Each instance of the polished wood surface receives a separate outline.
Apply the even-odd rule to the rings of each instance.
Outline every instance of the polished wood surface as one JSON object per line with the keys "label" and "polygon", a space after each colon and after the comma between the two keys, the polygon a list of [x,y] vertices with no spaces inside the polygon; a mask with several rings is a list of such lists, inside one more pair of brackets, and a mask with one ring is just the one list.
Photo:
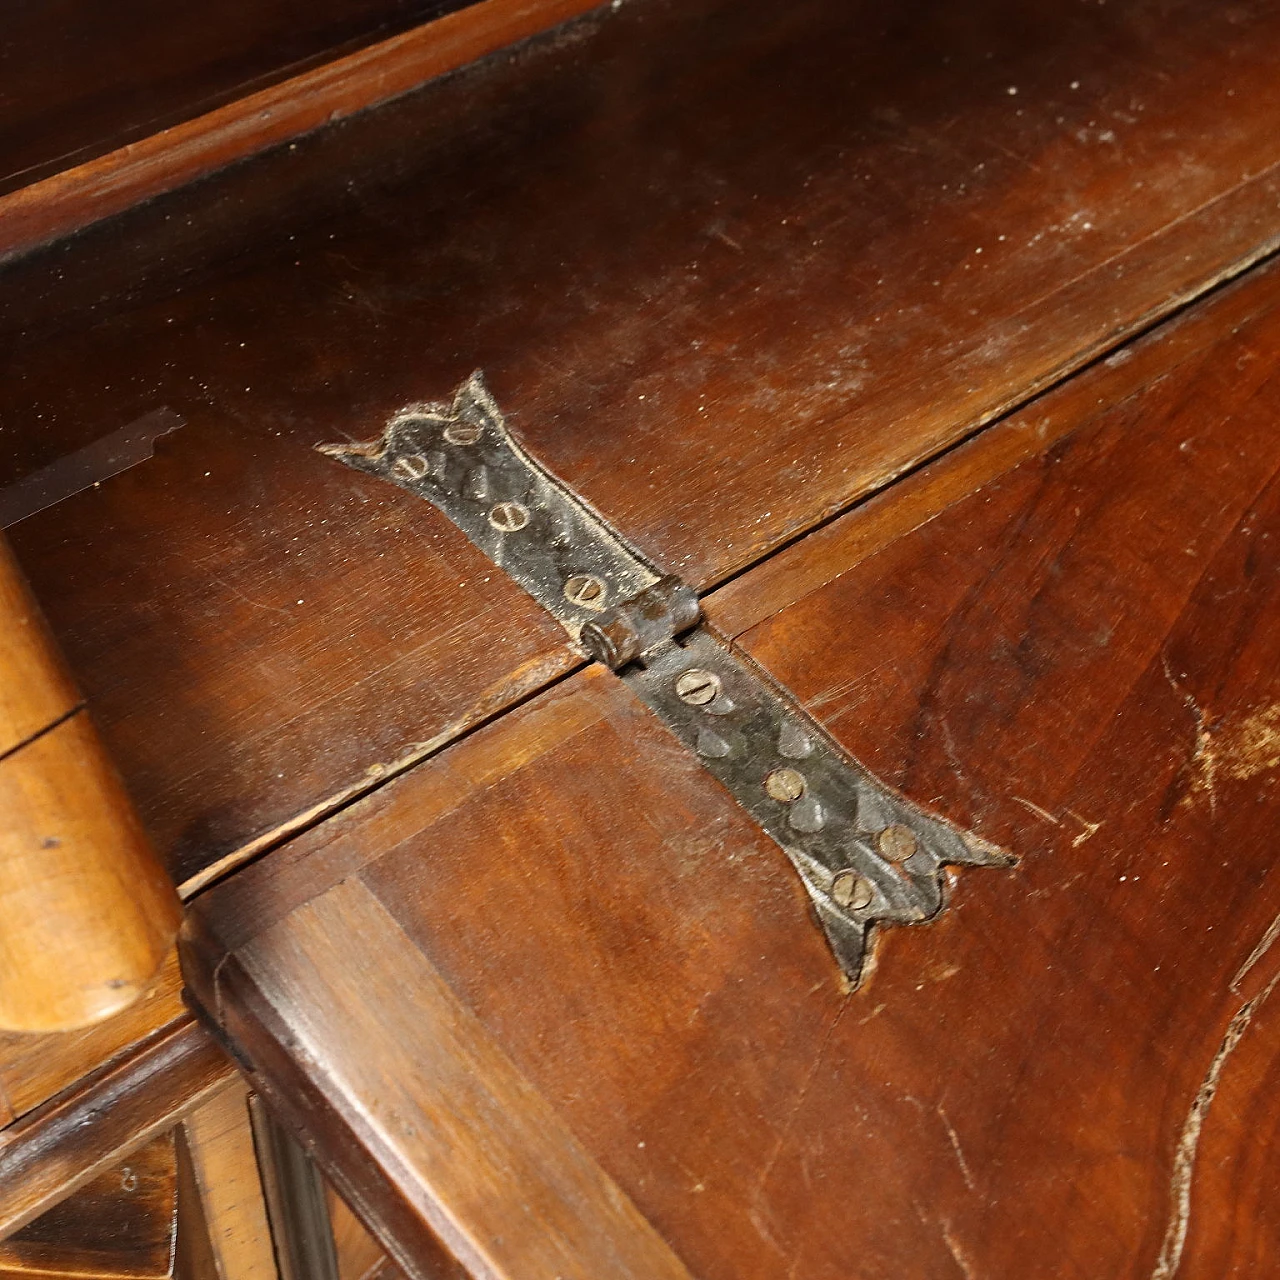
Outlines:
{"label": "polished wood surface", "polygon": [[[625,1196],[584,1152],[571,1131],[528,1083],[431,967],[402,940],[395,920],[362,883],[353,881],[288,917],[292,937],[277,932],[261,951],[248,944],[229,963],[234,970],[220,977],[220,992],[238,988],[225,1011],[229,1024],[264,1017],[291,1037],[297,1059],[318,1050],[328,1062],[335,1035],[358,1034],[371,1051],[348,1055],[322,1086],[296,1063],[290,1081],[273,1074],[266,1095],[283,1116],[306,1127],[309,1146],[335,1125],[351,1129],[347,1144],[359,1143],[364,1157],[332,1169],[343,1196],[367,1213],[401,1200],[397,1235],[386,1241],[394,1259],[412,1276],[554,1277],[576,1280],[607,1276],[625,1280],[689,1280],[689,1273]],[[385,939],[346,972],[335,953],[315,964],[303,958],[331,945],[351,957],[351,937]],[[441,1265],[440,1243],[462,1266]],[[358,1028],[361,1008],[370,1019],[363,1035]],[[291,993],[272,1007],[284,985]]]}
{"label": "polished wood surface", "polygon": [[0,761],[0,964],[0,1024],[9,1030],[40,1032],[77,1029],[109,1017],[135,1001],[151,987],[176,935],[181,910],[174,889],[155,853],[85,711],[79,712]]}
{"label": "polished wood surface", "polygon": [[[103,1171],[124,1159],[226,1087],[234,1074],[231,1061],[202,1027],[186,1014],[123,1056],[96,1071],[0,1131],[0,1239],[33,1220]],[[38,1044],[43,1040],[48,1053],[48,1037],[27,1037]]]}
{"label": "polished wood surface", "polygon": [[175,880],[191,892],[571,669],[575,661],[555,628],[425,504],[313,453],[318,441],[373,435],[399,404],[443,395],[479,365],[527,444],[654,557],[704,589],[752,564],[1269,249],[1280,231],[1280,18],[1265,4],[923,5],[899,19],[857,4],[640,0],[228,171],[0,271],[0,329],[16,363],[0,394],[0,420],[15,475],[166,404],[188,424],[159,442],[155,458],[16,526],[12,539]]}
{"label": "polished wood surface", "polygon": [[250,9],[224,0],[204,0],[197,8],[179,9],[152,0],[119,0],[107,8],[80,0],[44,0],[9,7],[4,18],[4,41],[0,48],[0,77],[7,89],[0,103],[0,191],[150,134],[311,63],[458,7],[447,0],[315,0],[304,7],[286,0],[259,0]]}
{"label": "polished wood surface", "polygon": [[10,1031],[41,1032],[78,1029],[118,1013],[150,988],[177,932],[179,902],[56,652],[9,550],[0,538],[0,816],[0,1026]]}
{"label": "polished wood surface", "polygon": [[[200,114],[152,133],[159,121],[149,120],[147,136],[68,167],[63,156],[54,175],[33,182],[31,169],[21,173],[24,183],[0,197],[0,261],[65,236],[145,200],[170,191],[246,157],[395,96],[423,82],[564,21],[592,7],[592,0],[483,0],[341,58],[328,48],[323,64],[208,111],[209,101],[193,101]],[[418,15],[458,6],[438,3],[417,8]]]}
{"label": "polished wood surface", "polygon": [[169,1280],[175,1251],[177,1179],[173,1133],[165,1133],[131,1155],[128,1160],[104,1170],[36,1220],[0,1242],[0,1276],[7,1280],[34,1280],[38,1277],[74,1277],[78,1280]]}
{"label": "polished wood surface", "polygon": [[181,1129],[191,1164],[195,1190],[200,1199],[203,1226],[209,1242],[215,1280],[277,1280],[278,1273],[249,1116],[247,1090],[238,1079],[185,1118]]}
{"label": "polished wood surface", "polygon": [[181,999],[181,979],[175,951],[167,957],[151,987],[124,1011],[91,1027],[76,1031],[39,1034],[0,1032],[0,1105],[10,1118],[25,1115],[103,1065],[144,1050],[151,1037],[171,1024],[189,1021]]}
{"label": "polished wood surface", "polygon": [[[710,619],[802,700],[851,751],[911,797],[1018,853],[1017,870],[959,872],[939,920],[881,933],[870,979],[845,991],[788,861],[607,672],[585,671],[460,742],[198,900],[186,958],[198,997],[281,1093],[316,1101],[286,1114],[309,1127],[325,1160],[384,1193],[360,1204],[386,1240],[404,1239],[424,1186],[466,1199],[432,1178],[426,1156],[386,1137],[414,1099],[388,1105],[387,1062],[433,1063],[432,1034],[396,1010],[456,999],[698,1277],[845,1280],[850,1276],[1117,1277],[1194,1280],[1267,1275],[1280,1251],[1280,1204],[1269,1164],[1278,1126],[1280,891],[1274,872],[1280,690],[1280,435],[1280,266],[1233,286],[709,598]],[[495,1144],[530,1143],[502,1114],[477,1108]]]}
{"label": "polished wood surface", "polygon": [[81,701],[63,663],[58,658],[54,643],[6,542],[0,536],[0,760],[75,710]]}

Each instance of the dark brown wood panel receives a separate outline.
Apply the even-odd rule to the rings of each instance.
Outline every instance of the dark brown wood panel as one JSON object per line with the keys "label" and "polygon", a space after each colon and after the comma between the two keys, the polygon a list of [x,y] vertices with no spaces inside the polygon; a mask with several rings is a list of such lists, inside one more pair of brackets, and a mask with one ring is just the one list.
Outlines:
{"label": "dark brown wood panel", "polygon": [[[252,1057],[341,1094],[383,1034],[404,1054],[407,1027],[380,1016],[381,991],[353,952],[371,947],[378,971],[430,964],[698,1276],[707,1280],[898,1275],[1212,1280],[1265,1273],[1280,1249],[1270,1145],[1276,1133],[1280,911],[1274,836],[1280,793],[1280,435],[1280,270],[1269,269],[1198,308],[814,537],[823,574],[807,578],[808,539],[710,599],[713,620],[746,619],[736,642],[799,695],[848,748],[911,796],[1017,851],[1017,869],[960,872],[939,920],[882,934],[869,980],[846,993],[788,862],[612,676],[592,669],[489,726],[199,900],[190,974],[202,1000],[218,1008],[211,967],[224,946],[260,967],[261,989],[239,965],[222,1015]],[[342,907],[357,882],[369,887],[400,931],[353,922],[345,943]],[[351,1128],[310,1119],[330,1159],[359,1163]],[[313,1008],[317,971],[346,994]]]}
{"label": "dark brown wood panel", "polygon": [[310,451],[319,440],[373,435],[397,405],[443,395],[478,365],[529,445],[656,559],[704,588],[747,566],[1274,245],[1280,225],[1280,19],[1273,6],[1163,0],[1101,6],[921,3],[888,16],[880,5],[646,0],[597,14],[0,272],[0,330],[14,361],[0,393],[0,434],[11,469],[33,467],[166,405],[188,423],[158,442],[156,458],[15,527],[12,538],[176,879],[189,887],[354,792],[570,667],[556,630],[429,508]]}
{"label": "dark brown wood panel", "polygon": [[58,1096],[31,1111],[0,1132],[0,1237],[33,1220],[80,1186],[174,1124],[229,1082],[234,1072],[230,1060],[188,1013],[162,1028],[121,1059],[101,1067]]}
{"label": "dark brown wood panel", "polygon": [[173,1132],[155,1138],[124,1161],[106,1169],[37,1219],[0,1242],[0,1276],[7,1280],[36,1280],[41,1277],[65,1277],[83,1280],[165,1280],[172,1275],[177,1221],[177,1172]]}
{"label": "dark brown wood panel", "polygon": [[251,6],[211,0],[192,10],[155,0],[131,0],[106,6],[79,0],[38,0],[6,8],[0,45],[0,80],[6,87],[0,102],[0,191],[8,190],[197,114],[250,88],[281,78],[307,65],[461,7],[466,0],[321,0],[303,5],[296,0],[259,0]]}
{"label": "dark brown wood panel", "polygon": [[0,261],[28,252],[239,161],[400,94],[497,50],[544,31],[593,7],[593,0],[478,0],[465,8],[240,96],[221,106],[0,196]]}

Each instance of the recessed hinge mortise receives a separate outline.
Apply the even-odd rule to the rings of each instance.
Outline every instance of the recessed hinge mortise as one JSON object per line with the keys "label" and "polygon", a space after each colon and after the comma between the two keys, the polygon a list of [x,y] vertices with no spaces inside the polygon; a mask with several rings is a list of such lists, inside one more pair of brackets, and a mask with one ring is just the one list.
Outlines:
{"label": "recessed hinge mortise", "polygon": [[908,802],[851,759],[788,693],[701,627],[697,593],[676,576],[663,574],[632,548],[581,498],[532,459],[512,437],[478,373],[458,389],[451,404],[413,405],[392,416],[380,441],[319,447],[322,452],[393,482],[434,503],[481,550],[560,621],[580,650],[616,671],[785,852],[799,873],[844,974],[855,984],[861,974],[869,931],[878,922],[920,923],[943,908],[943,865],[1009,866],[1010,855]]}

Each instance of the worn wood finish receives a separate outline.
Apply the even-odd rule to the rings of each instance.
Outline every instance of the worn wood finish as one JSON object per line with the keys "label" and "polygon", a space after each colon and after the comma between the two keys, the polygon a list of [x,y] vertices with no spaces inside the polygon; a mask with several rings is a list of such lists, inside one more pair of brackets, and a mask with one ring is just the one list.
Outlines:
{"label": "worn wood finish", "polygon": [[76,1029],[96,1023],[128,1006],[151,986],[176,934],[179,912],[177,899],[55,650],[7,545],[0,539],[0,832],[0,1025],[9,1031],[38,1032]]}
{"label": "worn wood finish", "polygon": [[851,4],[646,0],[595,16],[25,260],[0,274],[0,328],[16,363],[0,394],[0,420],[12,469],[32,467],[165,403],[189,424],[161,441],[154,459],[14,528],[14,541],[177,881],[192,889],[514,701],[573,666],[557,631],[427,506],[312,453],[319,440],[374,435],[390,409],[449,389],[479,365],[528,444],[654,557],[703,588],[741,569],[1269,248],[1280,228],[1280,18],[1270,5],[919,5],[900,18]]}
{"label": "worn wood finish", "polygon": [[229,1058],[187,1014],[122,1059],[110,1064],[0,1131],[0,1239],[31,1221],[92,1178],[169,1128],[227,1085],[234,1072]]}
{"label": "worn wood finish", "polygon": [[[383,1092],[364,1074],[384,1052],[421,1063],[431,1038],[384,1012],[383,972],[400,974],[399,1001],[444,983],[703,1280],[912,1276],[1210,1278],[1267,1274],[1280,1250],[1280,1204],[1269,1166],[1280,1120],[1279,885],[1274,871],[1280,647],[1280,268],[1270,268],[1191,312],[709,599],[710,616],[883,778],[1020,855],[1016,871],[964,871],[940,920],[881,934],[870,980],[846,993],[785,857],[607,673],[590,670],[484,729],[200,899],[192,981],[266,1075],[325,1094],[326,1109],[302,1113],[329,1160],[353,1161],[352,1142],[392,1166],[359,1117]],[[379,1229],[395,1239],[404,1200],[388,1194]],[[232,952],[216,992],[210,974],[222,947]]]}
{"label": "worn wood finish", "polygon": [[72,712],[81,700],[57,653],[44,622],[6,542],[0,536],[0,760]]}
{"label": "worn wood finish", "polygon": [[[339,1187],[355,1203],[374,1212],[391,1195],[403,1201],[399,1233],[388,1242],[396,1260],[411,1276],[440,1277],[437,1240],[473,1275],[580,1278],[610,1276],[625,1280],[689,1280],[689,1273],[623,1194],[594,1164],[562,1121],[516,1070],[432,968],[408,946],[393,918],[363,884],[353,881],[289,916],[290,936],[276,932],[261,950],[249,944],[238,953],[218,989],[238,989],[225,1013],[229,1024],[265,1017],[280,1029],[289,1026],[299,1058],[316,1049],[328,1062],[334,1035],[358,1007],[369,1018],[361,1039],[378,1051],[348,1054],[334,1072],[302,1073],[298,1093],[276,1080],[270,1097],[296,1123],[305,1117],[309,1143],[334,1123],[349,1128],[362,1149],[351,1164],[333,1168]],[[333,952],[327,964],[313,949],[331,944],[351,957],[351,936],[386,942],[367,951],[349,975]],[[378,1098],[372,1109],[352,1102]]]}
{"label": "worn wood finish", "polygon": [[174,941],[180,916],[179,901],[87,714],[83,709],[0,760],[0,922],[0,1025],[11,1031],[47,1032],[82,1028],[117,1013],[150,989]]}
{"label": "worn wood finish", "polygon": [[174,1263],[175,1280],[221,1280],[217,1267],[200,1203],[200,1197],[187,1147],[179,1129],[176,1139],[176,1158],[178,1179],[177,1228]]}
{"label": "worn wood finish", "polygon": [[208,1238],[216,1280],[278,1280],[275,1256],[249,1116],[246,1087],[239,1079],[188,1116],[181,1127],[191,1163],[195,1188],[201,1202],[202,1224]]}
{"label": "worn wood finish", "polygon": [[93,1280],[166,1280],[171,1276],[175,1245],[177,1180],[174,1139],[171,1131],[151,1141],[127,1160],[105,1170],[22,1229],[0,1242],[0,1276],[7,1280],[33,1280],[37,1277],[80,1277]]}
{"label": "worn wood finish", "polygon": [[286,0],[261,0],[249,10],[224,0],[206,0],[197,11],[178,11],[150,0],[124,0],[105,11],[82,0],[49,0],[13,8],[6,16],[0,75],[8,89],[0,109],[0,191],[31,182],[33,177],[117,147],[289,74],[299,67],[434,17],[454,6],[446,0],[321,0],[302,9]]}
{"label": "worn wood finish", "polygon": [[385,1253],[338,1194],[329,1187],[329,1213],[332,1224],[340,1280],[373,1280],[379,1270],[386,1262]]}
{"label": "worn wood finish", "polygon": [[[592,7],[593,0],[483,0],[469,5],[442,3],[414,6],[417,16],[451,7],[464,9],[341,58],[331,57],[319,66],[266,88],[247,93],[209,112],[207,102],[191,101],[201,114],[153,133],[159,121],[148,121],[147,136],[73,166],[34,182],[29,171],[21,175],[27,182],[0,198],[0,261],[62,237],[230,164],[401,93],[511,43],[547,29]],[[121,137],[104,135],[115,144]]]}
{"label": "worn wood finish", "polygon": [[77,1031],[40,1034],[0,1032],[0,1096],[13,1116],[22,1116],[107,1063],[142,1050],[150,1038],[170,1024],[186,1020],[181,995],[181,979],[175,951],[170,953],[149,990],[121,1013],[91,1027]]}

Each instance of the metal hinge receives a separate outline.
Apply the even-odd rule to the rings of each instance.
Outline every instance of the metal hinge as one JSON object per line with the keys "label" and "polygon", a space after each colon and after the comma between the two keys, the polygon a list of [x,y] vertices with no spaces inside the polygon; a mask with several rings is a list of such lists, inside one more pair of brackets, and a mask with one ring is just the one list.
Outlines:
{"label": "metal hinge", "polygon": [[812,717],[760,670],[701,627],[698,595],[677,577],[663,574],[629,546],[579,496],[540,466],[513,439],[478,373],[458,388],[452,404],[413,405],[392,416],[381,439],[365,444],[322,445],[320,451],[425,497],[458,526],[472,542],[560,621],[579,650],[611,667],[726,788],[789,857],[801,877],[843,972],[855,983],[861,974],[869,930],[878,922],[917,923],[934,917],[943,905],[942,865],[1007,866],[1014,860],[1005,852],[915,807],[847,756]]}

